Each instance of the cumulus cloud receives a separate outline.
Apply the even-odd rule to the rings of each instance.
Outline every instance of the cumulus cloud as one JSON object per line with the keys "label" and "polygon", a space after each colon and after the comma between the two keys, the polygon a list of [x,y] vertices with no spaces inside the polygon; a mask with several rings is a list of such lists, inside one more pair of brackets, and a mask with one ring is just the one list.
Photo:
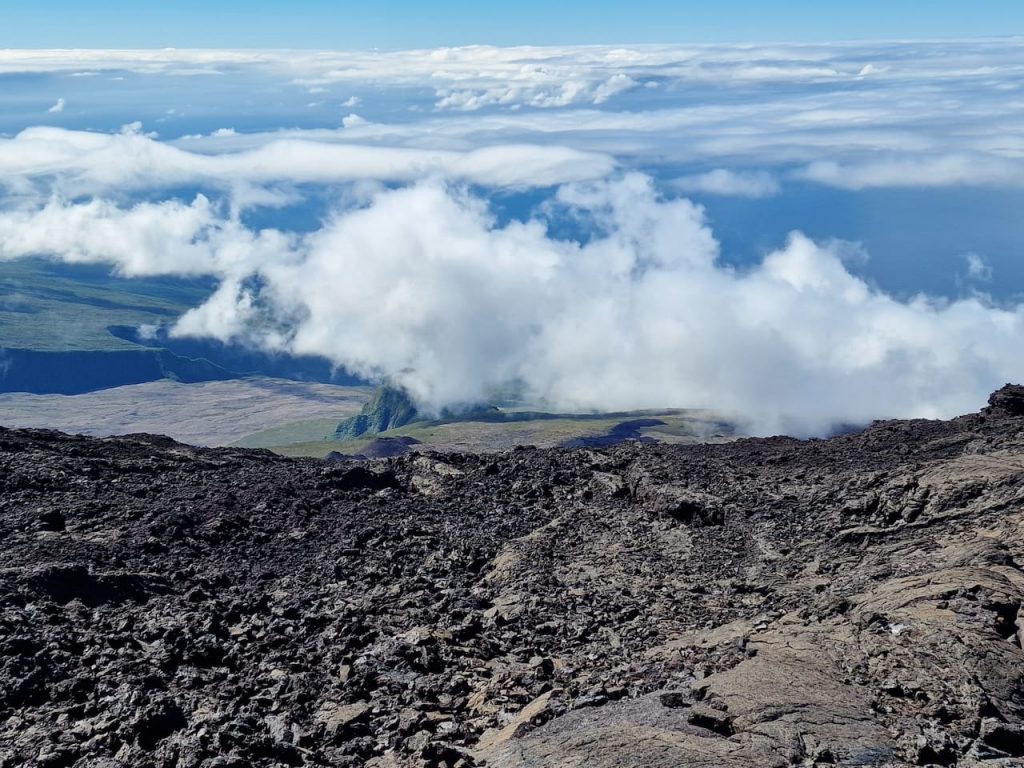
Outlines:
{"label": "cumulus cloud", "polygon": [[64,98],[60,98],[46,111],[49,113],[54,114],[63,113],[66,103]]}
{"label": "cumulus cloud", "polygon": [[[991,307],[978,297],[949,302],[920,297],[901,302],[852,275],[838,244],[816,243],[798,233],[746,271],[725,267],[701,208],[684,199],[662,199],[647,176],[630,174],[616,180],[563,185],[554,202],[527,220],[498,224],[485,202],[462,187],[432,180],[374,193],[364,203],[340,209],[316,231],[303,235],[250,230],[205,199],[119,207],[109,202],[69,203],[54,200],[41,209],[0,214],[0,253],[5,259],[43,252],[68,261],[106,261],[127,274],[212,274],[221,280],[215,295],[180,318],[174,332],[240,340],[272,349],[321,354],[353,371],[404,385],[427,409],[477,401],[493,386],[515,384],[530,398],[560,409],[597,410],[683,406],[716,408],[741,414],[757,433],[823,434],[836,425],[890,416],[946,416],[975,409],[992,387],[1024,376],[1018,351],[1024,339],[1024,309]],[[546,217],[572,217],[586,224],[593,237],[579,242],[551,235]]]}
{"label": "cumulus cloud", "polygon": [[465,111],[474,111],[490,106],[506,106],[516,108],[523,106],[548,109],[580,104],[602,105],[614,97],[637,86],[637,82],[627,74],[617,72],[602,81],[580,76],[552,83],[548,77],[537,77],[534,82],[519,82],[482,89],[448,88],[437,90],[436,108],[441,110],[454,108]]}
{"label": "cumulus cloud", "polygon": [[368,121],[359,115],[354,113],[352,113],[342,118],[342,126],[345,128],[353,128],[369,124]]}
{"label": "cumulus cloud", "polygon": [[249,273],[266,259],[289,253],[290,236],[271,230],[256,233],[241,227],[236,220],[224,217],[205,196],[199,195],[190,203],[171,201],[138,204],[129,208],[122,208],[109,201],[99,200],[74,204],[53,198],[41,209],[10,211],[0,214],[0,261],[36,255],[52,256],[68,263],[109,263],[125,276],[182,275],[218,275],[224,277]]}

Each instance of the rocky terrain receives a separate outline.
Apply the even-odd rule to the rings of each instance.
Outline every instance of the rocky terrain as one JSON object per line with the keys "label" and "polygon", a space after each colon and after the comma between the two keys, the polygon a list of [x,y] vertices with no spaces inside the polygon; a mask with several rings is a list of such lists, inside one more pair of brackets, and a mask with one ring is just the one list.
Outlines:
{"label": "rocky terrain", "polygon": [[746,440],[717,445],[666,446],[633,442],[600,448],[520,450],[494,455],[414,454],[356,464],[280,458],[263,451],[192,448],[155,436],[92,439],[49,432],[0,430],[0,765],[93,768],[121,766],[330,766],[760,768],[776,766],[1024,766],[1024,389],[1009,386],[994,395],[985,411],[950,421],[886,422],[830,441]]}

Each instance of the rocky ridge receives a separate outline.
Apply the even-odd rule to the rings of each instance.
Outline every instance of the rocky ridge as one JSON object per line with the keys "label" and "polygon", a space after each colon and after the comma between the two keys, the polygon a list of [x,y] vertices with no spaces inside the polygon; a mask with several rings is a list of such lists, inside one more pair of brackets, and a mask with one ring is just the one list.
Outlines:
{"label": "rocky ridge", "polygon": [[758,768],[789,766],[1024,765],[1024,388],[1008,387],[994,394],[984,412],[948,421],[888,421],[829,441],[743,440],[724,445],[670,446],[629,443],[596,449],[515,451],[498,455],[414,454],[356,465],[279,458],[262,451],[192,448],[154,435],[97,440],[43,431],[0,430],[0,765],[90,768],[313,765],[390,767],[679,766]]}

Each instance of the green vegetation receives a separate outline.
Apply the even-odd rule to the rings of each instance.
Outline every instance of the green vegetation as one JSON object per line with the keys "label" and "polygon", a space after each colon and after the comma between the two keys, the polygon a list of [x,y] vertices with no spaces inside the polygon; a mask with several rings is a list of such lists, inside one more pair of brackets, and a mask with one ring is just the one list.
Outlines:
{"label": "green vegetation", "polygon": [[416,406],[405,391],[388,385],[384,385],[376,389],[371,400],[364,407],[358,415],[346,419],[335,427],[333,438],[338,441],[355,439],[365,435],[376,434],[402,427],[420,419]]}
{"label": "green vegetation", "polygon": [[[665,412],[649,411],[632,413],[585,415],[521,414],[521,420],[502,421],[473,419],[429,422],[422,421],[376,434],[341,440],[313,435],[314,430],[321,428],[324,422],[305,422],[251,435],[235,444],[242,446],[267,448],[283,455],[294,456],[323,457],[333,451],[350,455],[361,453],[374,439],[382,437],[411,437],[423,443],[417,449],[425,450],[485,452],[507,449],[520,445],[534,445],[540,447],[554,447],[574,438],[603,436],[627,419],[640,417],[660,420],[665,424],[641,428],[640,433],[662,442],[690,443],[732,440],[734,433],[732,427],[713,414],[694,410],[670,410]],[[272,439],[277,435],[290,437],[275,444]],[[303,429],[309,437],[302,439]]]}
{"label": "green vegetation", "polygon": [[[299,421],[285,424],[251,434],[233,443],[236,447],[253,448],[273,448],[298,444],[309,444],[313,443],[322,444],[330,438],[338,424],[337,419],[330,419],[323,418],[304,421]],[[331,450],[326,449],[324,455]]]}
{"label": "green vegetation", "polygon": [[166,323],[205,299],[213,287],[208,280],[159,278],[122,278],[111,275],[106,267],[63,265],[40,259],[26,259],[0,263],[0,348],[33,350],[51,352],[140,350],[139,346],[110,334],[108,327],[116,325],[132,326]]}

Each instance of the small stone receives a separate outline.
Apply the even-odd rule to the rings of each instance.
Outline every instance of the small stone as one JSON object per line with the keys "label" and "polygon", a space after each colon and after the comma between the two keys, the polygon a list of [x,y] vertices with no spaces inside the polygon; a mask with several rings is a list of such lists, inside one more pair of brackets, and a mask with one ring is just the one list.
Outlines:
{"label": "small stone", "polygon": [[577,708],[598,707],[603,706],[608,703],[608,697],[603,694],[587,694],[576,699],[575,706]]}
{"label": "small stone", "polygon": [[732,736],[734,731],[731,720],[723,711],[703,703],[698,703],[691,707],[687,719],[690,724],[706,729],[725,736]]}
{"label": "small stone", "polygon": [[689,707],[691,703],[690,698],[682,692],[676,691],[671,691],[660,694],[659,699],[662,706],[673,709],[680,708]]}
{"label": "small stone", "polygon": [[317,719],[324,723],[328,735],[333,738],[343,737],[351,735],[353,731],[360,730],[356,727],[366,722],[369,718],[371,707],[365,703],[355,703],[346,705],[334,704],[329,704],[322,708]]}

